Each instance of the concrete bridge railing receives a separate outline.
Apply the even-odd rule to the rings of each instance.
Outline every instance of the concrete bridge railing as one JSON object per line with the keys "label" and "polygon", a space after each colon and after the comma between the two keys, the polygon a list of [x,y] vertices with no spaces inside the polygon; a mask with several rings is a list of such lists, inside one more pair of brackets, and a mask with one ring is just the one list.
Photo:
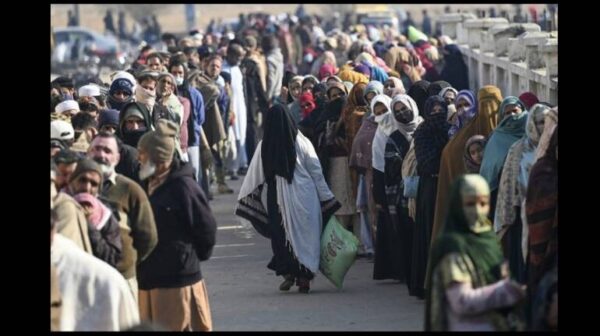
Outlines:
{"label": "concrete bridge railing", "polygon": [[447,35],[457,42],[465,58],[465,62],[469,69],[470,88],[478,88],[489,84],[497,86],[502,90],[503,96],[517,96],[526,91],[530,91],[537,95],[540,100],[554,105],[558,104],[557,98],[558,92],[558,32],[542,32],[539,25],[531,23],[509,23],[505,18],[488,18],[478,19],[472,14],[462,13],[441,15],[437,20],[441,22],[442,34]]}

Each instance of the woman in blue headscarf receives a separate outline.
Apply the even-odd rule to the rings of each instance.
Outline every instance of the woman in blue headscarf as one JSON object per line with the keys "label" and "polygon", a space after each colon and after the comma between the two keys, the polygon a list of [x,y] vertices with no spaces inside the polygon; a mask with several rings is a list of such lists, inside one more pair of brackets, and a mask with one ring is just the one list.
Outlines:
{"label": "woman in blue headscarf", "polygon": [[523,103],[517,97],[509,96],[504,99],[497,113],[499,122],[498,127],[494,130],[486,144],[480,171],[480,174],[485,178],[489,185],[491,193],[491,202],[490,219],[493,219],[498,191],[499,182],[506,157],[511,146],[522,137],[525,135],[525,129],[528,113]]}

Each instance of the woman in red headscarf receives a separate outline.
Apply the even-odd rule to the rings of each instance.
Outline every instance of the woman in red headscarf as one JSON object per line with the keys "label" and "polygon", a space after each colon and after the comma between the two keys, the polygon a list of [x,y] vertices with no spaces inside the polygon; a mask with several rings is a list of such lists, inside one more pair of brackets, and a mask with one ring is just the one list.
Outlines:
{"label": "woman in red headscarf", "polygon": [[311,91],[307,91],[302,94],[301,94],[299,98],[300,102],[300,106],[302,113],[302,119],[307,118],[316,107],[316,103],[314,99],[313,95]]}

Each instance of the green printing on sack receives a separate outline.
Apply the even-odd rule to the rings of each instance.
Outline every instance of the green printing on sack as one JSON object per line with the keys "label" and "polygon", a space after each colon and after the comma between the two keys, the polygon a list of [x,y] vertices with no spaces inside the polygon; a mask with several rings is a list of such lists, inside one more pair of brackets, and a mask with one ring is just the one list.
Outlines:
{"label": "green printing on sack", "polygon": [[359,243],[357,238],[349,231],[344,228],[333,215],[327,224],[321,239],[321,247],[320,270],[338,289],[342,288],[344,278],[349,269],[355,261]]}

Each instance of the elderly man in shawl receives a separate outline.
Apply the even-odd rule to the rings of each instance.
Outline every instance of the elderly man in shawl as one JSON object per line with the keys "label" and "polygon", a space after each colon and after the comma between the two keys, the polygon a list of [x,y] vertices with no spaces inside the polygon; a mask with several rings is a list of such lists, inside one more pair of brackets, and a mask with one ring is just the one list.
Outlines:
{"label": "elderly man in shawl", "polygon": [[300,292],[307,294],[310,289],[310,281],[319,268],[320,254],[320,242],[322,226],[340,206],[325,181],[317,155],[311,143],[296,127],[285,105],[277,104],[270,109],[265,120],[263,140],[258,144],[239,194],[236,214],[245,220],[249,220],[260,234],[271,239],[271,245],[274,255],[267,267],[285,278],[279,288],[283,291],[289,291],[295,280]]}

